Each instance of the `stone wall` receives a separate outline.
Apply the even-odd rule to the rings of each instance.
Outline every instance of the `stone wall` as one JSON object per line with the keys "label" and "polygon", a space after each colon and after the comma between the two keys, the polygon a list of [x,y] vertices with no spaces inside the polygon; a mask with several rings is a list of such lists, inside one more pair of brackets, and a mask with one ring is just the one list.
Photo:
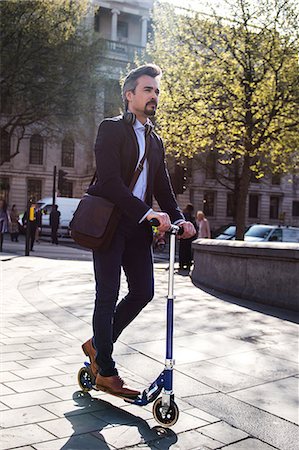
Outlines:
{"label": "stone wall", "polygon": [[299,245],[290,243],[252,243],[240,241],[226,241],[207,239],[199,239],[193,242],[194,256],[194,268],[192,274],[192,279],[195,284],[201,285],[239,297],[274,306],[299,311]]}

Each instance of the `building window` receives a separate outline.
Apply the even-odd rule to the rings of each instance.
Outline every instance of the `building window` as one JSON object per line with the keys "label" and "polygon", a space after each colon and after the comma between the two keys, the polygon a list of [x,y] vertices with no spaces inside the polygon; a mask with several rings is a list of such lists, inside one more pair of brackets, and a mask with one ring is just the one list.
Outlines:
{"label": "building window", "polygon": [[117,36],[119,40],[126,39],[128,38],[128,22],[118,21],[117,26]]}
{"label": "building window", "polygon": [[295,217],[299,217],[299,201],[293,201],[292,206],[292,216]]}
{"label": "building window", "polygon": [[211,152],[207,155],[206,160],[206,178],[209,179],[216,179],[217,169],[216,170],[217,160],[217,155],[213,152]]}
{"label": "building window", "polygon": [[31,164],[38,165],[42,165],[43,163],[43,139],[40,135],[36,134],[31,137],[30,142],[30,152],[29,163]]}
{"label": "building window", "polygon": [[63,197],[67,197],[72,198],[73,196],[73,182],[69,181],[65,181],[61,187],[60,192],[60,196]]}
{"label": "building window", "polygon": [[281,181],[281,174],[277,173],[273,174],[272,173],[271,184],[274,185],[280,185]]}
{"label": "building window", "polygon": [[248,214],[249,218],[258,218],[259,206],[259,195],[254,194],[250,194],[249,197],[249,212]]}
{"label": "building window", "polygon": [[235,215],[235,198],[234,194],[230,193],[228,193],[227,196],[227,200],[226,213],[227,217],[234,217]]}
{"label": "building window", "polygon": [[36,202],[42,198],[42,181],[38,179],[28,179],[27,184],[27,200],[32,200],[30,201]]}
{"label": "building window", "polygon": [[5,177],[1,177],[0,180],[0,199],[4,199],[8,204],[9,196],[9,191],[10,187],[9,182],[9,178]]}
{"label": "building window", "polygon": [[213,191],[205,191],[204,194],[203,207],[203,211],[205,215],[210,217],[215,215],[215,203],[216,193]]}
{"label": "building window", "polygon": [[74,142],[72,138],[70,137],[65,137],[62,142],[62,166],[67,167],[74,167]]}
{"label": "building window", "polygon": [[0,163],[2,163],[10,160],[10,137],[8,132],[2,129],[1,130],[1,137],[0,156]]}
{"label": "building window", "polygon": [[279,217],[279,197],[275,196],[271,196],[270,199],[270,219],[278,219]]}

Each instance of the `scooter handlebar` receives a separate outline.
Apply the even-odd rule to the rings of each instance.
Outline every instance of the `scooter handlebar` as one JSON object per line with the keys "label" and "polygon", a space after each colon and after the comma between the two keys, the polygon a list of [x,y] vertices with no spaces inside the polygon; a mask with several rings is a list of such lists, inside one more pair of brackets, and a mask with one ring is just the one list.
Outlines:
{"label": "scooter handlebar", "polygon": [[[182,226],[178,226],[173,224],[172,223],[170,227],[167,231],[167,233],[181,235],[184,233],[184,229]],[[154,218],[149,221],[152,226],[158,227],[160,224],[159,220],[156,218]]]}

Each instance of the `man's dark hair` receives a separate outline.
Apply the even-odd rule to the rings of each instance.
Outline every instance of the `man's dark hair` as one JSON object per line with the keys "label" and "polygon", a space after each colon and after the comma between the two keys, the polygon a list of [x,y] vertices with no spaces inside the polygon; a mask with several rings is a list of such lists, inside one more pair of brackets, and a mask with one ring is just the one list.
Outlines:
{"label": "man's dark hair", "polygon": [[160,67],[156,65],[152,64],[148,64],[137,67],[136,69],[131,70],[125,79],[122,90],[122,95],[126,111],[128,107],[128,102],[126,98],[126,92],[130,91],[134,92],[137,85],[137,81],[141,76],[145,75],[149,76],[153,78],[160,77],[162,76],[162,71]]}

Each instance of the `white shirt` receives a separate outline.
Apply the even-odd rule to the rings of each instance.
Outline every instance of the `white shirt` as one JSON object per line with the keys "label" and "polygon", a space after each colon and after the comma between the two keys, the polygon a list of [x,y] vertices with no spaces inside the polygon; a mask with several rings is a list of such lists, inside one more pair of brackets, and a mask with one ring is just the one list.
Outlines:
{"label": "white shirt", "polygon": [[[145,159],[142,172],[140,174],[132,192],[134,196],[135,196],[145,202],[146,195],[148,175],[148,163],[147,159]],[[136,119],[136,121],[133,126],[136,135],[139,148],[139,156],[135,171],[145,152],[145,127],[141,123],[141,122]]]}
{"label": "white shirt", "polygon": [[[135,196],[145,202],[147,188],[148,172],[148,163],[147,158],[144,162],[143,169],[139,176],[137,181],[132,192],[134,196]],[[145,128],[140,121],[136,120],[133,126],[134,132],[135,132],[139,148],[139,156],[135,171],[145,152]],[[140,220],[139,223],[143,221],[149,213],[153,211],[151,207],[146,213]],[[178,220],[174,223],[178,225],[185,220]],[[146,123],[151,121],[148,119]]]}

